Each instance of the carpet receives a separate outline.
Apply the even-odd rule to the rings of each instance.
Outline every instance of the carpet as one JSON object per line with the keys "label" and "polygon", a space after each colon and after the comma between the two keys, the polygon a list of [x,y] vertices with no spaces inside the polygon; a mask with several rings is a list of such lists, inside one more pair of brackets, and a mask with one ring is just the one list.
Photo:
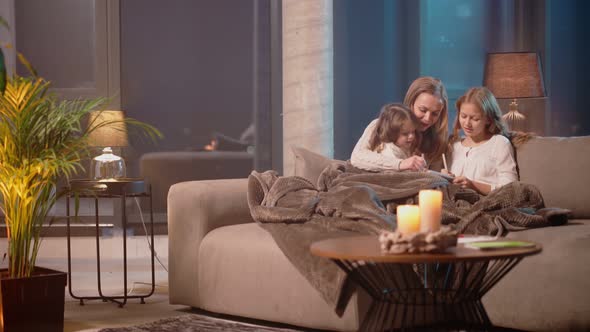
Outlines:
{"label": "carpet", "polygon": [[176,317],[162,319],[154,322],[129,327],[111,328],[104,328],[97,331],[102,332],[191,332],[228,331],[249,332],[301,332],[302,330],[280,327],[272,327],[234,321],[218,318],[205,316],[198,314],[189,314]]}

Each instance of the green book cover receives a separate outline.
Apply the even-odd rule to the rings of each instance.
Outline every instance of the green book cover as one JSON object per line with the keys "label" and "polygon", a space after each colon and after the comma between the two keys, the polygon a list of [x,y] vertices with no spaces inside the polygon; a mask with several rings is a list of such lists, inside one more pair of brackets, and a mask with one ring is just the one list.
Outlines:
{"label": "green book cover", "polygon": [[520,241],[487,241],[485,242],[473,242],[465,244],[465,246],[470,248],[482,250],[499,249],[513,248],[526,247],[531,247],[536,245],[532,242]]}

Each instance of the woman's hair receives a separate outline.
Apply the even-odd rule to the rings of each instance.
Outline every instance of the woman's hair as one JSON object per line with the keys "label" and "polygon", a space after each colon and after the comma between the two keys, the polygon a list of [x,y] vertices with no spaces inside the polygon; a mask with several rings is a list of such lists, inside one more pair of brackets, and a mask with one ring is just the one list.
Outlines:
{"label": "woman's hair", "polygon": [[448,99],[446,90],[441,80],[433,77],[426,76],[420,77],[413,81],[407,92],[403,103],[413,111],[415,102],[419,95],[423,93],[427,93],[441,98],[443,106],[438,119],[432,126],[422,133],[422,138],[419,147],[420,151],[424,153],[430,165],[434,160],[440,159],[446,148],[448,136]]}
{"label": "woman's hair", "polygon": [[475,87],[469,89],[465,94],[458,99],[456,103],[457,115],[454,122],[453,131],[449,144],[450,145],[460,139],[459,136],[459,132],[461,129],[460,120],[460,108],[465,103],[469,103],[476,106],[490,122],[487,129],[491,135],[500,134],[510,138],[506,125],[502,119],[502,114],[498,103],[494,95],[485,87]]}
{"label": "woman's hair", "polygon": [[[417,129],[418,122],[414,114],[404,105],[395,103],[388,103],[382,107],[375,127],[369,140],[369,150],[380,152],[383,148],[383,143],[395,143],[400,135],[403,125],[409,123]],[[411,147],[411,152],[415,151],[419,144],[420,140],[420,135],[416,129],[416,137]]]}

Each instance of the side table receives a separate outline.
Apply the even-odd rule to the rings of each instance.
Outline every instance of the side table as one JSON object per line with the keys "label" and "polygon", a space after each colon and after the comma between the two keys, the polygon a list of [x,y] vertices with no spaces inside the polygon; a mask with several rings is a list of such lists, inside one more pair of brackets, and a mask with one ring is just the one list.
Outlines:
{"label": "side table", "polygon": [[[80,305],[84,305],[84,300],[97,300],[110,301],[116,303],[121,307],[125,305],[128,299],[135,299],[139,298],[142,304],[146,302],[144,299],[152,295],[155,289],[154,238],[154,228],[152,204],[151,186],[147,186],[144,180],[139,178],[126,178],[115,181],[99,181],[84,179],[76,179],[70,180],[66,197],[66,221],[68,265],[68,289],[71,297],[80,300]],[[70,198],[94,198],[95,220],[96,227],[95,227],[97,271],[97,282],[98,296],[79,296],[75,295],[72,289],[71,244],[70,219],[78,217],[70,215]],[[150,249],[151,269],[151,290],[145,294],[133,295],[128,295],[127,268],[127,227],[126,198],[148,198],[150,207],[150,229],[151,245]],[[121,219],[123,231],[123,235],[122,239],[123,245],[123,295],[113,296],[108,296],[103,293],[101,282],[100,232],[99,227],[99,221],[98,200],[102,198],[121,198],[122,214]]]}
{"label": "side table", "polygon": [[360,331],[381,331],[413,329],[424,330],[464,328],[482,330],[495,330],[481,301],[482,297],[501,279],[526,256],[537,254],[543,249],[538,243],[533,247],[483,251],[466,248],[461,245],[449,249],[444,253],[431,254],[427,253],[415,254],[381,254],[379,239],[375,236],[359,236],[324,240],[313,243],[310,249],[314,255],[331,259],[355,282],[369,294],[373,301],[360,327]]}

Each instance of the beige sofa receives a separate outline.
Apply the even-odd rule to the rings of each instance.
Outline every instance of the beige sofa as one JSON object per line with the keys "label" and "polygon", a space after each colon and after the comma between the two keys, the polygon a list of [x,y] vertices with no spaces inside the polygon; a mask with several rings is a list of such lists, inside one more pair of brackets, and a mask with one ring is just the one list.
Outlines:
{"label": "beige sofa", "polygon": [[[172,186],[168,195],[169,275],[170,303],[182,304],[215,312],[291,324],[307,328],[349,331],[357,330],[367,308],[368,298],[362,291],[353,297],[342,317],[338,317],[313,288],[288,261],[268,233],[251,220],[246,198],[247,180],[243,179],[180,182]],[[536,184],[543,193],[546,205],[572,209],[574,218],[565,226],[542,228],[510,233],[508,237],[538,242],[543,245],[543,253],[525,259],[484,297],[484,303],[492,321],[497,325],[535,331],[547,331],[590,330],[590,136],[566,138],[534,138],[516,151],[522,181]],[[295,149],[295,174],[315,180],[328,159],[301,149]]]}

